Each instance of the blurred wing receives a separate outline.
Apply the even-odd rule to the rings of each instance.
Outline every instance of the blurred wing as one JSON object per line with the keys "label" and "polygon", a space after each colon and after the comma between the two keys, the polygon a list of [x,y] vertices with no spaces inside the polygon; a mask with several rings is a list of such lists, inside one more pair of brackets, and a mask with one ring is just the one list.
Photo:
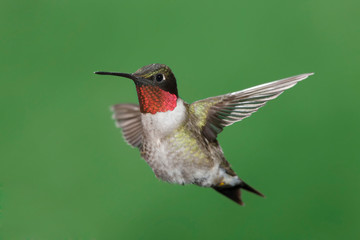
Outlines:
{"label": "blurred wing", "polygon": [[195,120],[197,127],[202,128],[203,135],[210,141],[215,141],[218,134],[222,131],[225,126],[228,126],[249,116],[261,107],[265,105],[267,101],[274,99],[280,95],[284,91],[294,86],[300,81],[305,79],[314,73],[307,73],[267,83],[233,93],[223,95],[209,98],[195,102],[190,105],[190,111],[197,119]]}
{"label": "blurred wing", "polygon": [[142,128],[140,110],[138,105],[134,104],[117,104],[112,107],[113,114],[113,118],[116,122],[116,126],[122,129],[123,135],[126,142],[130,145],[134,147],[141,148],[142,144],[142,134],[143,130]]}

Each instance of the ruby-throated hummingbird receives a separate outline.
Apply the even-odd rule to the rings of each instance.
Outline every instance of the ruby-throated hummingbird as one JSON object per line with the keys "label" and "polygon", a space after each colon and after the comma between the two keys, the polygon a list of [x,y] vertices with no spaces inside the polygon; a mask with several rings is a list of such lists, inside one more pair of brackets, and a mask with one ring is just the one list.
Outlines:
{"label": "ruby-throated hummingbird", "polygon": [[287,89],[291,88],[300,81],[305,79],[314,73],[303,74],[264,84],[243,90],[202,100],[189,104],[183,101],[178,94],[176,78],[168,66],[161,64],[151,64],[138,69],[135,73],[95,72],[96,74],[120,76],[131,79],[135,83],[139,104],[117,104],[112,107],[114,113],[113,117],[118,127],[122,129],[123,135],[128,144],[139,149],[142,156],[152,169],[158,178],[167,182],[181,184],[194,184],[204,187],[210,187],[239,204],[243,205],[240,189],[244,189],[260,196],[265,196],[247,184],[237,176],[226,159],[222,150],[216,138],[223,128],[243,119],[255,112],[268,101],[274,99]]}

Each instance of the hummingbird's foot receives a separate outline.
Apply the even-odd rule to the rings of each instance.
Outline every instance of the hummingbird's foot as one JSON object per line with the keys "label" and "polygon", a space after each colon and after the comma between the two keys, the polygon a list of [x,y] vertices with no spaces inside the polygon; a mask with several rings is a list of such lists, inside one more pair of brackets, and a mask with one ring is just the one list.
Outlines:
{"label": "hummingbird's foot", "polygon": [[217,185],[220,187],[225,185],[225,183],[223,182],[221,182]]}

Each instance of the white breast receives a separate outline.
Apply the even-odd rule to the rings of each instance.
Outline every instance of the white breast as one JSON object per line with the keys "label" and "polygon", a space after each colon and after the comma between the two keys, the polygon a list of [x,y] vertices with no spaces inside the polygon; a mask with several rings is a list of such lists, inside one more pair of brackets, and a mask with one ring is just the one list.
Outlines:
{"label": "white breast", "polygon": [[178,98],[176,107],[173,111],[161,112],[155,114],[147,113],[141,115],[144,132],[147,135],[152,138],[160,138],[167,135],[173,131],[181,125],[185,119],[186,115],[186,109],[184,103],[182,99]]}

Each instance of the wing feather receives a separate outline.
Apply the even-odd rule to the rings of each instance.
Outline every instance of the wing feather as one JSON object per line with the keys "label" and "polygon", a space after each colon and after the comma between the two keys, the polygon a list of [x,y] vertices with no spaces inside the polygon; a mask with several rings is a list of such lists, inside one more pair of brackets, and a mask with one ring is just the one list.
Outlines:
{"label": "wing feather", "polygon": [[117,104],[112,107],[113,114],[113,118],[116,122],[117,127],[122,129],[123,136],[126,142],[130,145],[134,147],[141,148],[142,144],[142,140],[143,130],[141,122],[141,115],[140,110],[138,105],[134,104]]}
{"label": "wing feather", "polygon": [[195,102],[189,106],[190,112],[196,117],[195,122],[198,127],[202,128],[203,135],[210,141],[215,141],[217,136],[223,129],[223,128],[250,116],[269,101],[277,97],[286,90],[294,86],[300,81],[305,79],[314,73],[307,73],[263,84],[236,92],[209,98]]}

